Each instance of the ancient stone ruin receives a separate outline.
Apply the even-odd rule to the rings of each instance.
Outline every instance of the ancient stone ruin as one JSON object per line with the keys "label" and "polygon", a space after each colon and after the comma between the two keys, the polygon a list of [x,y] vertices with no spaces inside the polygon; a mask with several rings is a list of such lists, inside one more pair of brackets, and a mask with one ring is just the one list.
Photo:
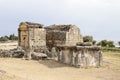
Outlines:
{"label": "ancient stone ruin", "polygon": [[92,46],[84,46],[79,45],[75,46],[57,46],[59,56],[58,54],[58,61],[64,63],[78,67],[84,67],[93,66],[97,66],[95,67],[101,66],[102,57],[102,53],[101,52],[100,47]]}
{"label": "ancient stone ruin", "polygon": [[29,48],[33,48],[34,47],[36,49],[42,47],[46,47],[46,31],[43,26],[42,24],[33,23],[27,22],[22,22],[22,24],[21,22],[19,26],[20,26],[18,29],[19,39],[18,43],[19,41],[19,46],[24,47],[22,48],[27,48],[25,47]]}
{"label": "ancient stone ruin", "polygon": [[[80,67],[86,67],[91,66],[96,67],[101,66],[102,59],[102,55],[101,48],[97,46],[93,46],[91,42],[83,42],[83,39],[80,30],[77,26],[73,25],[55,25],[45,26],[41,24],[28,22],[21,22],[18,29],[19,40],[18,43],[18,47],[16,50],[4,51],[0,50],[0,53],[6,53],[6,55],[9,56],[18,57],[20,56],[24,58],[29,60],[30,59],[35,59],[39,60],[40,59],[44,59],[48,58],[48,57],[52,59],[57,58],[58,62],[64,63],[70,65]],[[12,54],[8,55],[7,54],[11,53]],[[3,56],[5,56],[4,54]]]}
{"label": "ancient stone ruin", "polygon": [[23,47],[17,47],[16,49],[6,50],[4,50],[0,49],[0,57],[6,58],[7,57],[13,57],[18,58],[22,58],[26,52],[24,52],[26,51],[21,48]]}
{"label": "ancient stone ruin", "polygon": [[83,39],[81,33],[80,34],[80,29],[74,25],[53,25],[45,27],[47,33],[46,36],[46,42],[47,46],[52,48],[53,47],[57,46],[58,45],[62,45],[75,46],[77,42],[83,42]]}

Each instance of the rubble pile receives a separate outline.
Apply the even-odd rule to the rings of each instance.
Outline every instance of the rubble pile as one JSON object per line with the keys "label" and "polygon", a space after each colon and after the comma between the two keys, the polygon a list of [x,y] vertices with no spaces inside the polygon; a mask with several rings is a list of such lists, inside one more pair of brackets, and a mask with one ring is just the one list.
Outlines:
{"label": "rubble pile", "polygon": [[24,55],[25,51],[20,47],[17,47],[19,48],[8,50],[2,50],[1,48],[0,53],[0,57],[11,57],[22,58]]}

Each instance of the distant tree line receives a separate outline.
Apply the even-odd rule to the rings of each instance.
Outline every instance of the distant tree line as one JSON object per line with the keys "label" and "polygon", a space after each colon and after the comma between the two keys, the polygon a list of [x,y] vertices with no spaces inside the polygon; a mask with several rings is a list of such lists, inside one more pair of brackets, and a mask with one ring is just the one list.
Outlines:
{"label": "distant tree line", "polygon": [[[92,42],[94,44],[92,45],[97,45],[103,47],[112,47],[110,48],[115,47],[114,42],[115,41],[106,40],[102,40],[98,42],[95,40],[94,40],[92,36],[84,36],[83,39],[84,42]],[[120,45],[120,41],[118,41],[119,47]]]}
{"label": "distant tree line", "polygon": [[120,40],[118,43],[120,47]]}
{"label": "distant tree line", "polygon": [[106,47],[115,47],[114,42],[114,41],[102,40],[96,44],[99,46]]}
{"label": "distant tree line", "polygon": [[[84,36],[83,39],[84,42],[92,42],[93,44],[94,45],[101,46],[102,51],[110,51],[117,52],[115,51],[120,52],[120,47],[115,47],[114,41],[106,40],[102,40],[98,42],[95,40],[94,40],[92,36]],[[118,45],[120,46],[120,41],[118,41]]]}
{"label": "distant tree line", "polygon": [[0,37],[0,42],[4,42],[9,41],[9,40],[14,41],[18,40],[18,36],[14,35],[16,34],[12,34],[8,36],[7,35]]}

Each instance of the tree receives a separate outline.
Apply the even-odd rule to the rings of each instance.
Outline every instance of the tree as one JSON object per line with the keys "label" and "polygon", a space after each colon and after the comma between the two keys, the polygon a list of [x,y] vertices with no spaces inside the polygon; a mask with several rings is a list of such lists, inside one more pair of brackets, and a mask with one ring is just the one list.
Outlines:
{"label": "tree", "polygon": [[94,40],[92,42],[94,46],[96,44],[96,40]]}
{"label": "tree", "polygon": [[101,42],[99,42],[98,41],[97,46],[101,46]]}
{"label": "tree", "polygon": [[93,37],[91,36],[84,36],[83,39],[84,42],[92,42],[93,41]]}
{"label": "tree", "polygon": [[6,35],[3,37],[6,37],[8,39],[10,38]]}
{"label": "tree", "polygon": [[103,40],[101,41],[97,44],[98,46],[107,47],[107,40]]}
{"label": "tree", "polygon": [[13,34],[12,33],[9,37],[9,40],[18,40],[18,37]]}
{"label": "tree", "polygon": [[120,47],[120,40],[118,43]]}
{"label": "tree", "polygon": [[114,42],[112,41],[108,41],[107,43],[108,47],[115,47]]}
{"label": "tree", "polygon": [[0,40],[1,41],[6,42],[4,41],[8,41],[8,38],[4,36],[5,37],[1,37]]}
{"label": "tree", "polygon": [[0,37],[0,41],[7,42],[5,41],[12,40],[18,40],[18,37],[13,34],[12,34],[9,36],[5,35],[5,36]]}
{"label": "tree", "polygon": [[103,47],[107,47],[107,40],[102,40],[101,43],[102,48]]}
{"label": "tree", "polygon": [[14,38],[14,34],[12,34],[9,36],[9,40],[13,40]]}
{"label": "tree", "polygon": [[114,42],[112,41],[103,40],[101,41],[97,44],[98,46],[107,47],[115,47]]}

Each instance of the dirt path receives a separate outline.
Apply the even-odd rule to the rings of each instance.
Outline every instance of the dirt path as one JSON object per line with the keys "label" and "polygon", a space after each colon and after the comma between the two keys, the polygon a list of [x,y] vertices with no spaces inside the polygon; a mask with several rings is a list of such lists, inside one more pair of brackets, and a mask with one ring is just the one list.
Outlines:
{"label": "dirt path", "polygon": [[105,67],[97,68],[82,69],[78,68],[70,67],[64,64],[59,63],[53,60],[39,61],[33,61],[35,60],[28,61],[20,59],[12,58],[0,58],[0,71],[1,71],[0,73],[2,77],[1,79],[0,77],[0,80],[120,80],[120,70],[116,69],[111,69],[111,67],[107,67],[107,65],[107,64],[111,64],[108,62],[109,63],[105,62],[106,66]]}

